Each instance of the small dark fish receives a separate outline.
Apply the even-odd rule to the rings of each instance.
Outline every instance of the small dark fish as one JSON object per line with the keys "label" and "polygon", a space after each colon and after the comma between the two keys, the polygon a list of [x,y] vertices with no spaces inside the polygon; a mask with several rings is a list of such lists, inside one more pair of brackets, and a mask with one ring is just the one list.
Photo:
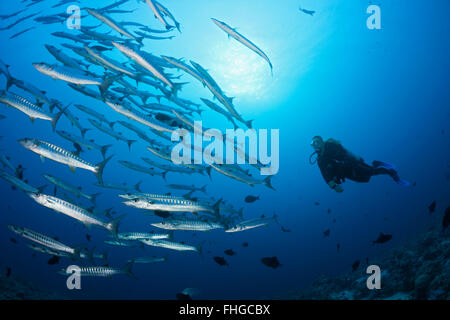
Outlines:
{"label": "small dark fish", "polygon": [[173,118],[165,114],[161,113],[157,113],[155,117],[157,120],[161,121],[165,122],[163,121],[168,121],[173,120]]}
{"label": "small dark fish", "polygon": [[335,223],[336,223],[336,219],[333,219],[332,222]]}
{"label": "small dark fish", "polygon": [[315,207],[316,206],[320,206],[320,202],[314,202]]}
{"label": "small dark fish", "polygon": [[323,232],[324,237],[328,237],[330,234],[330,229],[328,229]]}
{"label": "small dark fish", "polygon": [[446,229],[450,224],[450,205],[445,211],[444,217],[442,223],[443,227],[443,231],[447,230]]}
{"label": "small dark fish", "polygon": [[245,242],[241,245],[244,247],[248,247],[249,244],[246,242]]}
{"label": "small dark fish", "polygon": [[86,238],[89,243],[91,240],[91,235],[87,234],[86,233]]}
{"label": "small dark fish", "polygon": [[59,264],[59,259],[60,261],[59,257],[55,256],[54,256],[48,260],[48,264],[51,265]]}
{"label": "small dark fish", "polygon": [[436,206],[436,201],[434,201],[428,206],[428,210],[430,214],[435,212]]}
{"label": "small dark fish", "polygon": [[225,254],[229,256],[233,256],[236,255],[236,251],[235,253],[232,249],[228,249],[224,251]]}
{"label": "small dark fish", "polygon": [[221,266],[227,266],[229,265],[226,260],[222,257],[215,257],[213,258],[215,262]]}
{"label": "small dark fish", "polygon": [[330,214],[331,214],[332,210],[331,209],[327,209],[327,213]]}
{"label": "small dark fish", "polygon": [[245,202],[248,203],[252,203],[260,199],[260,197],[259,196],[255,196],[249,195],[245,198]]}
{"label": "small dark fish", "polygon": [[371,242],[374,244],[382,244],[387,242],[391,240],[393,235],[380,233],[379,237],[374,241]]}
{"label": "small dark fish", "polygon": [[10,238],[10,240],[12,243],[17,244],[17,240],[14,238]]}
{"label": "small dark fish", "polygon": [[308,15],[313,16],[315,13],[315,11],[311,10],[304,9],[300,7],[299,10],[300,11]]}
{"label": "small dark fish", "polygon": [[181,293],[177,293],[176,295],[176,299],[179,300],[192,300],[192,299],[189,295]]}
{"label": "small dark fish", "polygon": [[337,251],[340,251],[340,243],[337,243]]}
{"label": "small dark fish", "polygon": [[414,187],[418,186],[417,185],[417,182],[413,182],[412,185]]}
{"label": "small dark fish", "polygon": [[97,45],[95,46],[93,46],[90,48],[100,52],[109,51],[113,49]]}
{"label": "small dark fish", "polygon": [[352,264],[352,272],[355,272],[358,268],[360,266],[360,262],[361,261],[357,260]]}
{"label": "small dark fish", "polygon": [[264,257],[266,258],[262,258],[261,261],[263,264],[274,269],[275,269],[281,266],[281,264],[279,262],[277,257]]}
{"label": "small dark fish", "polygon": [[289,229],[287,229],[282,226],[281,227],[282,232],[286,232],[287,233],[292,231]]}
{"label": "small dark fish", "polygon": [[6,272],[6,276],[7,278],[11,276],[11,273],[12,271],[10,267],[8,267]]}

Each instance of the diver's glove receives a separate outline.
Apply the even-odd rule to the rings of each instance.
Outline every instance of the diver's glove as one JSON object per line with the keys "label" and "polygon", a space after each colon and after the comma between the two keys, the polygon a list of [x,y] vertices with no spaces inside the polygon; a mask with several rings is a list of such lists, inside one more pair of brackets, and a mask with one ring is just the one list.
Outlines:
{"label": "diver's glove", "polygon": [[339,193],[342,193],[344,191],[342,187],[339,185],[333,180],[328,183],[329,187]]}

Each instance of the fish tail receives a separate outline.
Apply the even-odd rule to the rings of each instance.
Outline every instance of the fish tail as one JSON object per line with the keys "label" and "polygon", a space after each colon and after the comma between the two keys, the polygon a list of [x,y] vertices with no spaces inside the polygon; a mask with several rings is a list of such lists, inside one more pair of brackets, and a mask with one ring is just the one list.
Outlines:
{"label": "fish tail", "polygon": [[132,267],[134,263],[134,260],[132,260],[126,264],[122,269],[123,273],[130,277],[130,278],[137,279],[137,278],[132,272]]}
{"label": "fish tail", "polygon": [[265,178],[264,181],[264,185],[273,190],[276,191],[276,189],[272,186],[271,181],[272,176],[269,176]]}
{"label": "fish tail", "polygon": [[206,171],[210,179],[211,180],[212,180],[211,176],[211,172],[212,168],[211,167],[207,167],[209,168],[206,168]]}
{"label": "fish tail", "polygon": [[121,75],[115,75],[107,74],[109,75],[105,75],[101,84],[99,87],[100,92],[102,96],[105,94],[108,89],[117,79],[121,77]]}
{"label": "fish tail", "polygon": [[83,128],[80,129],[82,137],[84,138],[87,131],[92,130],[88,128],[83,129]]}
{"label": "fish tail", "polygon": [[113,146],[111,145],[105,145],[101,147],[101,152],[103,156],[104,159],[106,157],[106,153],[109,148]]}
{"label": "fish tail", "polygon": [[221,197],[213,206],[214,213],[218,216],[219,216],[220,210],[220,204],[221,204],[223,200]]}
{"label": "fish tail", "polygon": [[163,180],[167,182],[166,177],[166,176],[168,172],[169,171],[166,171],[162,173],[162,178],[165,179]]}
{"label": "fish tail", "polygon": [[133,187],[137,190],[135,191],[141,192],[140,186],[142,183],[142,181],[140,181]]}
{"label": "fish tail", "polygon": [[129,146],[129,151],[131,151],[131,145],[137,141],[135,140],[127,140],[128,148]]}
{"label": "fish tail", "polygon": [[181,91],[184,85],[188,83],[186,82],[184,83],[177,83],[173,84],[172,92],[174,96],[176,96],[179,90],[180,91]]}
{"label": "fish tail", "polygon": [[252,122],[255,120],[248,120],[250,121],[246,121],[245,124],[249,129],[252,129]]}
{"label": "fish tail", "polygon": [[59,112],[54,116],[51,122],[52,123],[52,127],[53,131],[55,131],[57,122],[58,122],[62,115],[71,104],[70,104],[64,108],[61,108]]}
{"label": "fish tail", "polygon": [[103,176],[102,178],[104,168],[106,164],[110,161],[113,156],[111,156],[109,157],[98,164],[97,163],[96,170],[96,175],[99,182],[99,184],[103,185]]}
{"label": "fish tail", "polygon": [[107,225],[107,229],[111,232],[113,237],[116,238],[117,238],[118,229],[121,219],[125,216],[123,215],[119,217],[110,221]]}
{"label": "fish tail", "polygon": [[94,193],[96,194],[92,194],[90,200],[94,205],[96,204],[96,200],[99,195],[101,195],[101,193]]}
{"label": "fish tail", "polygon": [[204,193],[205,195],[206,193],[206,189],[207,185],[204,185],[204,186],[200,188],[200,191]]}

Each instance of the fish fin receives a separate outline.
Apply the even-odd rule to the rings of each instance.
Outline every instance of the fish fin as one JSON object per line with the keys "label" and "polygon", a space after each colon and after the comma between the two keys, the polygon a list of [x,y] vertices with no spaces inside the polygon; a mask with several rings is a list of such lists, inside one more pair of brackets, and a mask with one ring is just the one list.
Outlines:
{"label": "fish fin", "polygon": [[276,191],[276,189],[272,186],[271,182],[271,178],[274,176],[269,176],[265,178],[264,181],[264,185],[273,190]]}
{"label": "fish fin", "polygon": [[113,238],[117,239],[118,228],[121,220],[124,216],[125,215],[123,215],[119,217],[110,221],[107,225],[107,229],[112,233]]}
{"label": "fish fin", "polygon": [[84,138],[87,131],[92,130],[88,128],[84,129],[82,129],[84,128],[80,129],[82,137]]}
{"label": "fish fin", "polygon": [[141,192],[140,186],[142,183],[142,181],[140,181],[133,187],[139,192]]}
{"label": "fish fin", "polygon": [[204,194],[208,194],[206,192],[206,189],[207,185],[204,185],[204,186],[200,188],[200,191],[204,193]]}
{"label": "fish fin", "polygon": [[40,157],[41,161],[41,162],[45,162],[45,157],[41,155]]}
{"label": "fish fin", "polygon": [[113,155],[96,165],[96,175],[99,182],[99,184],[103,184],[103,179],[102,177],[104,168],[106,164],[110,161],[113,156]]}
{"label": "fish fin", "polygon": [[34,124],[35,118],[31,117],[30,116],[30,120],[32,124]]}
{"label": "fish fin", "polygon": [[96,198],[100,195],[102,194],[100,193],[94,193],[96,194],[92,194],[91,197],[90,201],[94,204],[96,203]]}
{"label": "fish fin", "polygon": [[208,167],[207,169],[206,167],[206,171],[210,179],[211,180],[212,180],[211,173],[212,167]]}
{"label": "fish fin", "polygon": [[101,152],[103,156],[104,159],[106,157],[106,153],[109,148],[113,146],[111,145],[106,145],[101,147]]}
{"label": "fish fin", "polygon": [[129,146],[129,151],[131,151],[131,145],[136,142],[138,141],[135,140],[127,140],[128,148]]}
{"label": "fish fin", "polygon": [[132,260],[126,264],[122,269],[123,273],[130,277],[130,278],[137,279],[137,278],[132,272],[132,267],[134,263],[134,260]]}
{"label": "fish fin", "polygon": [[76,167],[72,166],[69,166],[70,170],[74,173],[75,173]]}

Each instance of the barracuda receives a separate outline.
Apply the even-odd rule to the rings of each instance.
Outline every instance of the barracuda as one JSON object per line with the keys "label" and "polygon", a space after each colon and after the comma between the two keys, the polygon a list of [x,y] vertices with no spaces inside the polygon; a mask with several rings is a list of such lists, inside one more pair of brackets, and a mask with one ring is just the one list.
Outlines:
{"label": "barracuda", "polygon": [[45,112],[38,106],[32,103],[26,99],[18,95],[8,92],[4,91],[0,91],[0,102],[10,106],[24,113],[30,117],[33,124],[35,119],[39,119],[51,121],[53,130],[55,130],[58,121],[63,113],[63,110],[54,115],[50,113]]}
{"label": "barracuda", "polygon": [[44,190],[45,186],[39,187],[41,188],[36,188],[30,185],[22,180],[5,172],[1,170],[0,171],[0,178],[4,179],[12,184],[16,187],[27,193],[40,193]]}
{"label": "barracuda", "polygon": [[59,147],[48,142],[36,139],[26,138],[19,140],[20,144],[27,149],[40,155],[42,160],[45,158],[47,158],[60,163],[68,165],[70,169],[74,172],[76,167],[77,168],[85,169],[94,173],[98,179],[99,183],[103,182],[102,176],[105,165],[108,163],[112,156],[108,158],[96,165],[94,165],[82,159],[71,152],[63,149]]}
{"label": "barracuda", "polygon": [[153,13],[156,18],[163,24],[166,29],[166,30],[170,30],[174,28],[174,26],[169,25],[162,14],[161,10],[160,12],[160,7],[157,6],[156,1],[150,0],[145,0],[147,4]]}
{"label": "barracuda", "polygon": [[126,128],[134,132],[143,140],[147,142],[152,145],[157,145],[158,143],[159,142],[155,140],[148,137],[146,133],[144,133],[144,131],[132,124],[124,121],[119,121],[117,122]]}
{"label": "barracuda", "polygon": [[142,239],[144,240],[139,240],[146,245],[151,246],[164,248],[179,251],[192,251],[196,252],[200,254],[202,253],[202,249],[201,245],[196,247],[196,246],[189,245],[184,243],[175,242],[167,240],[160,240]]}
{"label": "barracuda", "polygon": [[[81,277],[105,277],[109,278],[116,275],[124,274],[132,278],[136,279],[136,277],[131,270],[133,264],[134,263],[130,262],[122,269],[110,267],[97,266],[91,267],[85,267],[79,268],[79,273]],[[59,273],[65,276],[69,276],[73,274],[72,272],[68,272],[67,269],[59,270]]]}
{"label": "barracuda", "polygon": [[111,145],[106,145],[102,146],[95,143],[94,140],[89,140],[82,137],[79,137],[62,130],[58,130],[57,133],[59,135],[63,138],[72,142],[78,150],[76,151],[81,151],[81,147],[85,147],[90,150],[93,149],[99,150],[104,158],[106,157],[106,153],[109,148],[113,146]]}
{"label": "barracuda", "polygon": [[135,51],[125,46],[115,42],[112,42],[114,46],[125,55],[147,70],[158,79],[169,86],[174,94],[181,89],[182,84],[179,83],[175,84],[170,81],[167,77],[141,55]]}
{"label": "barracuda", "polygon": [[93,85],[102,86],[102,80],[97,79],[87,75],[82,74],[79,70],[71,68],[54,65],[50,65],[45,63],[33,63],[33,66],[40,72],[45,75],[52,77],[54,79],[58,79],[70,83],[78,85]]}
{"label": "barracuda", "polygon": [[93,9],[87,8],[85,10],[91,15],[97,19],[104,23],[113,29],[126,37],[133,39],[140,43],[142,43],[142,38],[138,38],[133,35],[124,28],[120,26],[120,24],[116,22],[111,18],[97,12]]}
{"label": "barracuda", "polygon": [[[44,178],[51,183],[59,187],[80,197],[80,196],[84,198],[89,200],[95,204],[96,198],[100,195],[99,193],[91,195],[85,194],[87,193],[82,192],[82,187],[78,187],[71,184],[61,179],[54,176],[47,174],[43,174]],[[40,193],[42,192],[37,192]]]}
{"label": "barracuda", "polygon": [[274,221],[278,223],[276,214],[274,214],[274,216],[270,218],[265,218],[253,219],[241,222],[237,224],[233,227],[226,230],[224,231],[228,233],[239,232],[244,231],[259,227],[268,225],[270,222]]}
{"label": "barracuda", "polygon": [[171,238],[171,234],[162,234],[150,233],[134,232],[130,232],[128,233],[119,233],[117,236],[119,240],[125,240],[132,241],[144,239],[159,240],[165,239],[169,239]]}
{"label": "barracuda", "polygon": [[64,200],[51,196],[43,194],[29,194],[31,198],[41,205],[58,212],[66,215],[70,217],[79,221],[89,228],[93,225],[101,227],[111,232],[111,233],[115,238],[117,236],[118,228],[121,217],[110,221],[105,221],[101,220],[91,212],[87,210],[70,203]]}
{"label": "barracuda", "polygon": [[271,184],[271,180],[272,176],[269,176],[262,180],[256,180],[249,176],[242,177],[236,173],[232,172],[229,171],[225,169],[220,165],[216,165],[211,163],[212,164],[209,164],[213,169],[222,174],[236,180],[247,184],[251,186],[257,185],[258,184],[262,184],[269,188],[273,190],[275,190]]}
{"label": "barracuda", "polygon": [[179,69],[184,71],[199,81],[204,85],[202,76],[195,70],[193,68],[186,64],[182,61],[175,58],[166,56],[162,56],[162,58],[166,60],[169,63],[173,65]]}
{"label": "barracuda", "polygon": [[128,193],[126,194],[122,194],[118,196],[121,198],[130,200],[139,199],[147,199],[154,200],[163,199],[182,200],[186,200],[185,198],[181,197],[174,196],[168,195],[162,195],[146,193]]}
{"label": "barracuda", "polygon": [[168,258],[164,257],[140,257],[138,258],[130,259],[129,262],[145,264],[149,264],[166,262]]}
{"label": "barracuda", "polygon": [[19,235],[27,239],[46,247],[55,250],[63,252],[75,257],[79,257],[79,250],[70,247],[54,239],[36,232],[32,230],[25,228],[11,225],[7,225],[9,229]]}
{"label": "barracuda", "polygon": [[85,113],[90,115],[107,124],[112,128],[113,124],[114,123],[109,122],[104,115],[92,109],[82,105],[78,104],[74,105],[76,108]]}
{"label": "barracuda", "polygon": [[158,175],[162,177],[165,181],[166,177],[166,173],[168,172],[160,172],[156,171],[152,168],[147,168],[137,164],[127,161],[120,160],[119,163],[124,166],[132,170],[148,174],[152,176]]}
{"label": "barracuda", "polygon": [[182,220],[167,219],[162,222],[158,223],[152,223],[151,225],[158,228],[168,230],[173,230],[196,231],[208,231],[225,228],[221,224],[213,222],[209,222],[198,220],[188,220],[190,219]]}
{"label": "barracuda", "polygon": [[99,130],[113,137],[118,140],[120,140],[126,142],[128,146],[130,151],[131,151],[131,145],[137,141],[128,139],[121,134],[123,133],[118,133],[113,130],[109,127],[102,125],[102,123],[92,119],[88,119],[91,124]]}
{"label": "barracuda", "polygon": [[84,46],[85,50],[95,59],[101,64],[105,67],[113,71],[117,71],[125,74],[131,76],[136,76],[132,71],[124,67],[120,66],[120,63],[112,59],[106,57],[95,51],[87,46]]}
{"label": "barracuda", "polygon": [[259,48],[252,42],[238,32],[236,30],[225,23],[216,19],[212,18],[211,19],[212,21],[230,37],[231,36],[232,37],[245,46],[256,53],[265,60],[266,60],[270,67],[272,75],[273,77],[273,67],[271,62],[267,55]]}
{"label": "barracuda", "polygon": [[161,198],[156,199],[144,198],[138,198],[122,202],[126,205],[140,209],[153,210],[175,212],[189,212],[193,213],[200,212],[207,212],[211,213],[216,214],[218,213],[221,200],[218,201],[213,207],[201,204],[193,201],[181,199]]}
{"label": "barracuda", "polygon": [[117,112],[125,116],[130,119],[138,122],[149,127],[159,131],[172,133],[174,130],[166,126],[162,123],[155,119],[139,111],[133,109],[129,106],[122,102],[118,103],[106,100],[105,103]]}

